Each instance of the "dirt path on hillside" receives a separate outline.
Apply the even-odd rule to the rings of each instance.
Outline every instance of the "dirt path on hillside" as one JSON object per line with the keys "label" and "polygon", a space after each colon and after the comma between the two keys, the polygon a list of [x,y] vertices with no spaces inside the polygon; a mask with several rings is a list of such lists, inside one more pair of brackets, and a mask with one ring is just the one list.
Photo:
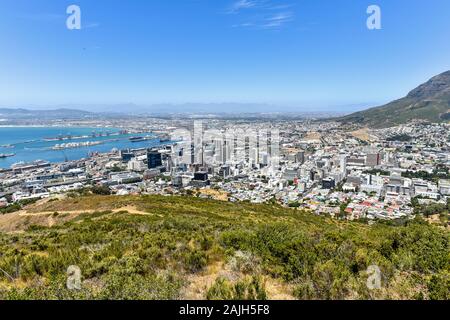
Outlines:
{"label": "dirt path on hillside", "polygon": [[[77,217],[84,214],[93,214],[100,211],[98,210],[66,210],[58,213],[58,215],[55,215],[55,211],[46,211],[34,213],[30,213],[25,209],[10,214],[0,215],[0,231],[5,232],[22,232],[27,229],[31,225],[38,225],[50,227],[72,220]],[[113,214],[115,213],[126,212],[133,215],[142,215],[149,216],[154,214],[139,210],[133,206],[127,206],[112,210],[108,210]]]}
{"label": "dirt path on hillside", "polygon": [[[111,213],[115,213],[126,212],[130,214],[143,215],[153,215],[150,213],[138,210],[136,207],[130,206],[126,206],[128,207],[123,207],[111,210],[105,210],[107,211],[111,211]],[[52,215],[56,212],[54,211],[46,211],[35,213],[30,213],[26,210],[22,210],[15,213],[19,215],[19,216],[26,217],[41,216]],[[100,210],[66,210],[57,213],[79,214],[77,215],[86,214],[91,214],[102,211]]]}

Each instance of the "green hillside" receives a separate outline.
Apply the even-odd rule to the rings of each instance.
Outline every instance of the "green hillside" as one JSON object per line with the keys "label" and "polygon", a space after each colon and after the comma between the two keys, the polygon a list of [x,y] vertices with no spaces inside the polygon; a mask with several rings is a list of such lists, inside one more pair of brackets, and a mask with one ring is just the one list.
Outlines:
{"label": "green hillside", "polygon": [[[386,224],[367,225],[359,222],[342,222],[296,210],[268,204],[230,203],[186,197],[138,196],[86,196],[32,205],[26,210],[0,216],[0,299],[293,299],[450,299],[450,270],[449,231],[419,220],[410,222],[404,226],[390,226]],[[70,265],[77,265],[82,271],[82,290],[66,289],[67,270]],[[366,268],[371,265],[378,265],[383,275],[380,289],[369,290],[366,284],[369,275]]]}
{"label": "green hillside", "polygon": [[450,121],[450,70],[431,79],[412,91],[405,97],[383,106],[355,113],[338,119],[340,121],[346,123],[358,123],[376,128],[383,127],[387,127],[407,123],[414,120],[423,120],[433,122],[446,122]]}

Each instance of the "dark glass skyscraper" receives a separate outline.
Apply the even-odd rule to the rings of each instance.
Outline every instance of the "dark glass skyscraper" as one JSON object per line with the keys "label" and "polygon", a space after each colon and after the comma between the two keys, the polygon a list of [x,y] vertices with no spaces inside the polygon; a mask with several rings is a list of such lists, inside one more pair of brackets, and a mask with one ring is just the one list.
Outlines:
{"label": "dark glass skyscraper", "polygon": [[157,151],[149,151],[147,154],[148,164],[148,168],[151,169],[153,169],[162,166],[162,158],[161,153],[160,153]]}

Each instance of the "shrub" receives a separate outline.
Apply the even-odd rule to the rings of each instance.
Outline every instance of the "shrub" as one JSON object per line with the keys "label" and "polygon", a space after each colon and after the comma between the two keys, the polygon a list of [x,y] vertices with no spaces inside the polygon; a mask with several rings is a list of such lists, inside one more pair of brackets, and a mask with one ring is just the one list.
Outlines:
{"label": "shrub", "polygon": [[204,252],[198,250],[194,250],[187,253],[185,257],[185,264],[187,269],[192,272],[196,272],[200,271],[207,265],[208,259],[208,255]]}
{"label": "shrub", "polygon": [[93,194],[100,195],[111,195],[111,190],[106,186],[93,186],[91,190]]}
{"label": "shrub", "polygon": [[250,252],[245,252],[238,250],[231,259],[228,263],[230,267],[234,272],[247,274],[256,273],[260,273],[260,266],[261,262],[260,259]]}
{"label": "shrub", "polygon": [[208,289],[206,296],[207,300],[267,300],[267,295],[264,282],[262,277],[256,276],[251,276],[253,277],[243,279],[238,281],[234,284],[229,281],[225,279],[220,277],[216,279],[215,283]]}

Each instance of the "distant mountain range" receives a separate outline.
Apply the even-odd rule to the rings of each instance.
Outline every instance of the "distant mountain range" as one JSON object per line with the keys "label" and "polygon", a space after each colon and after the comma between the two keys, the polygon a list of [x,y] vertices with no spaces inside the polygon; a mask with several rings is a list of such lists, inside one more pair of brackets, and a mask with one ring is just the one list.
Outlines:
{"label": "distant mountain range", "polygon": [[163,103],[148,105],[139,105],[132,103],[122,103],[124,104],[101,105],[83,106],[73,105],[74,109],[86,109],[102,113],[118,113],[130,115],[164,115],[173,114],[200,113],[204,114],[211,113],[236,113],[247,112],[251,113],[258,112],[272,112],[277,111],[275,107],[268,104],[246,103],[182,103],[178,104],[172,103]]}
{"label": "distant mountain range", "polygon": [[[231,116],[242,114],[272,114],[276,113],[285,114],[295,114],[299,115],[310,114],[321,114],[325,113],[337,115],[355,111],[362,110],[362,107],[367,104],[340,105],[335,107],[321,105],[321,106],[310,105],[307,103],[281,105],[272,103],[219,102],[204,103],[192,102],[187,103],[163,103],[147,105],[126,104],[116,105],[93,106],[87,110],[102,112],[119,112],[131,115],[136,115],[140,114],[149,115],[193,114],[227,114]],[[339,112],[334,111],[339,109]]]}
{"label": "distant mountain range", "polygon": [[339,121],[345,123],[357,123],[371,127],[388,127],[406,123],[416,120],[423,120],[433,122],[443,122],[450,121],[450,70],[434,77],[425,83],[413,90],[405,97],[382,106],[354,113],[337,119]]}
{"label": "distant mountain range", "polygon": [[[52,109],[20,108],[0,108],[0,124],[13,124],[33,121],[60,120],[101,119],[106,119],[129,118],[147,116],[162,118],[205,118],[238,119],[306,119],[327,118],[339,115],[337,112],[315,111],[314,108],[303,108],[297,112],[298,108],[290,107],[286,107],[282,110],[274,106],[267,104],[235,103],[186,103],[184,104],[161,104],[146,106],[141,106],[133,104],[101,105],[73,105]],[[356,106],[348,106],[348,109],[355,110]]]}
{"label": "distant mountain range", "polygon": [[[238,118],[243,116],[277,118],[281,117],[294,119],[299,118],[322,118],[327,116],[316,114],[308,114],[310,110],[306,109],[290,108],[280,109],[268,104],[214,103],[188,103],[184,104],[159,104],[146,107],[130,104],[92,106],[88,108],[96,112],[85,111],[88,107],[76,106],[66,107],[53,110],[42,110],[19,108],[0,108],[0,123],[28,120],[82,119],[89,119],[131,117],[144,115],[161,116],[171,116],[183,114],[192,116],[201,115],[215,115],[221,118]],[[333,119],[345,123],[354,123],[377,128],[395,126],[413,121],[446,122],[450,121],[450,71],[446,71],[413,90],[405,97],[382,106],[374,108]]]}
{"label": "distant mountain range", "polygon": [[16,108],[0,108],[0,119],[18,120],[31,119],[49,120],[54,119],[72,119],[89,118],[94,116],[95,114],[87,111],[71,109],[42,110],[30,110],[22,108],[14,109]]}

